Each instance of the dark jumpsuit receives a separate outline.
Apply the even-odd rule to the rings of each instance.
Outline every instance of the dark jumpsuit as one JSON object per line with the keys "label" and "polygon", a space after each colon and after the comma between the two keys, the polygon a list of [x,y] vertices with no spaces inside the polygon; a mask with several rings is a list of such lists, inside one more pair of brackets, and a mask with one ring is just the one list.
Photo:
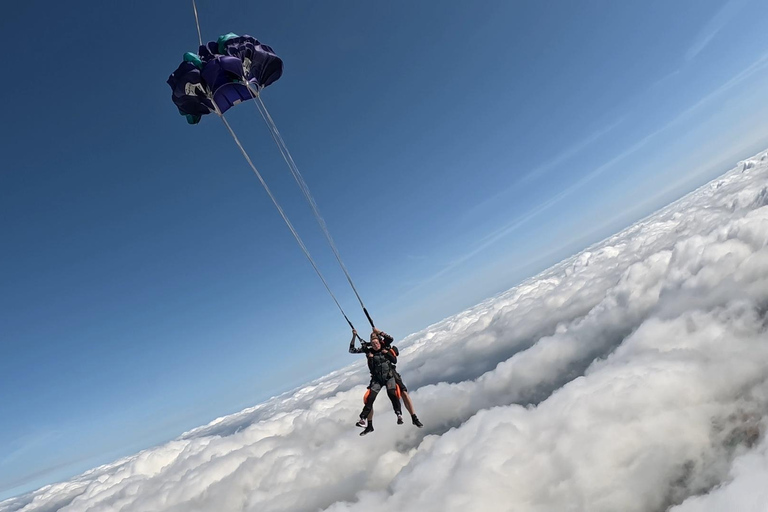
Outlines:
{"label": "dark jumpsuit", "polygon": [[[401,407],[400,400],[397,393],[397,384],[395,380],[395,375],[394,366],[397,361],[397,357],[393,351],[384,347],[377,351],[373,350],[371,346],[366,344],[359,348],[354,347],[354,339],[350,344],[349,353],[362,353],[366,354],[368,365],[371,375],[371,379],[369,387],[370,391],[368,395],[363,409],[360,415],[361,418],[367,418],[372,409],[375,400],[382,387],[386,387],[387,393],[389,397],[396,415],[401,416]],[[371,353],[371,357],[367,356]]]}
{"label": "dark jumpsuit", "polygon": [[[396,346],[391,345],[394,339],[391,335],[379,330],[379,335],[382,339],[382,347],[389,348],[393,351],[395,355],[399,357],[399,351]],[[396,364],[393,364],[392,367],[396,383],[400,389],[401,392],[408,392],[407,388],[403,382],[402,378],[396,368]]]}

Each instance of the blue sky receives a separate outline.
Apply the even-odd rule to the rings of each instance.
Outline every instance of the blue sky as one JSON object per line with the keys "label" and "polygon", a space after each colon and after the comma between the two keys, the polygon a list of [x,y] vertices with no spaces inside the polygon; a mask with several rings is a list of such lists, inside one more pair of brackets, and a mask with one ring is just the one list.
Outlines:
{"label": "blue sky", "polygon": [[[204,2],[198,4],[204,40],[229,31],[251,34],[273,47],[285,61],[285,75],[263,96],[317,201],[366,304],[379,325],[400,338],[505,289],[652,212],[768,146],[768,35],[754,22],[768,15],[768,4],[754,0],[722,1],[460,2]],[[0,255],[0,347],[0,498],[8,497],[159,443],[217,416],[238,410],[348,363],[346,325],[221,124],[213,118],[189,127],[175,111],[165,79],[198,40],[188,2],[70,3],[31,1],[7,6],[0,23],[6,41],[3,122],[0,126]],[[241,105],[228,116],[356,324],[366,325],[354,298],[253,106]]]}

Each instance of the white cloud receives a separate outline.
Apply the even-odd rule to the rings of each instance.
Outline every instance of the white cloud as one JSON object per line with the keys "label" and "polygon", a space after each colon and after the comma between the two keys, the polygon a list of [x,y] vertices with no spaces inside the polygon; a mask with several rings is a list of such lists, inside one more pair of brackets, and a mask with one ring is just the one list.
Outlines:
{"label": "white cloud", "polygon": [[768,477],[768,442],[764,439],[758,448],[750,452],[742,455],[735,460],[730,472],[728,482],[706,495],[690,497],[682,505],[672,508],[669,512],[719,512],[727,510],[732,510],[742,512],[763,512],[768,502],[768,488],[764,485]]}
{"label": "white cloud", "polygon": [[764,154],[746,162],[719,179],[648,218],[510,290],[403,340],[400,366],[426,428],[397,427],[384,399],[377,404],[376,432],[362,439],[352,425],[361,408],[366,374],[362,360],[299,389],[187,433],[176,440],[27,495],[0,503],[0,512],[77,512],[382,510],[660,511],[676,505],[675,512],[766,509],[766,495],[755,491],[768,466],[763,434],[768,416],[768,318],[768,156]]}

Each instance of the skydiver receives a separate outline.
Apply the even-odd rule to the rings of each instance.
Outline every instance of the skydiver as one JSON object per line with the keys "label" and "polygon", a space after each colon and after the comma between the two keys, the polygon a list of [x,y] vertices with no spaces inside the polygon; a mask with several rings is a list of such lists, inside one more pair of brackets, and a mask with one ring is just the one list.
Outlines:
{"label": "skydiver", "polygon": [[370,344],[361,343],[361,348],[354,347],[358,334],[353,329],[353,334],[348,351],[353,354],[365,353],[371,376],[368,392],[366,396],[364,408],[360,414],[360,418],[356,425],[365,428],[359,435],[366,435],[374,430],[372,422],[367,421],[375,400],[382,387],[386,389],[396,415],[398,425],[403,423],[400,399],[397,394],[397,385],[395,380],[393,368],[397,361],[397,357],[391,349],[382,347],[381,343],[377,336],[372,335]]}
{"label": "skydiver", "polygon": [[[416,414],[406,386],[403,381],[401,376],[397,370],[395,365],[393,365],[393,371],[396,383],[400,390],[403,403],[408,411],[410,413],[413,425],[414,425],[422,429],[423,425],[419,420]],[[390,335],[374,327],[371,336],[371,341],[376,336],[380,340],[383,347],[392,349],[397,357],[399,357],[399,351],[396,346],[392,345],[394,338]],[[369,423],[373,418],[373,410],[372,408],[368,417]]]}

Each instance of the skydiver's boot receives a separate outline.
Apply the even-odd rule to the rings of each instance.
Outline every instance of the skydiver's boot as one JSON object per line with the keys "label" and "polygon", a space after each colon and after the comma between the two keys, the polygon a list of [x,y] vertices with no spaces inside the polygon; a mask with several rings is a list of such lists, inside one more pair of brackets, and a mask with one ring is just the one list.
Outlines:
{"label": "skydiver's boot", "polygon": [[418,428],[422,428],[423,426],[423,424],[421,423],[416,415],[417,414],[412,414],[411,417],[413,425],[417,426]]}
{"label": "skydiver's boot", "polygon": [[355,425],[358,427],[366,427],[366,419],[361,417],[359,420]]}
{"label": "skydiver's boot", "polygon": [[402,415],[397,415],[397,423],[398,425],[402,425],[403,424],[403,420]]}
{"label": "skydiver's boot", "polygon": [[364,436],[374,431],[374,429],[372,423],[373,422],[369,422],[365,429],[358,435],[363,436]]}

